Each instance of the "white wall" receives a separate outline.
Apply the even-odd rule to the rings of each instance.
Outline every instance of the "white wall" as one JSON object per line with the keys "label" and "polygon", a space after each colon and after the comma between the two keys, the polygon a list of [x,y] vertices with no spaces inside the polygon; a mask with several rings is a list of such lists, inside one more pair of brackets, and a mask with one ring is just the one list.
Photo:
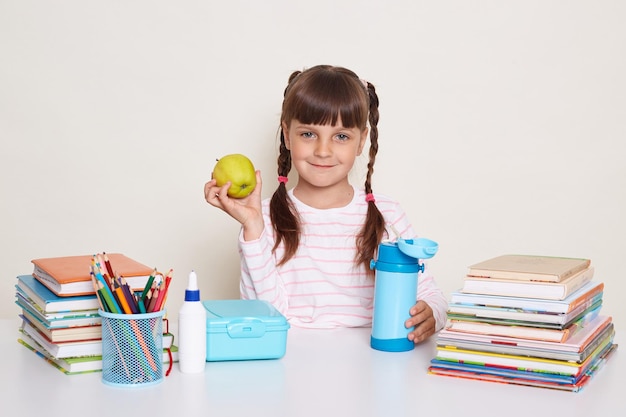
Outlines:
{"label": "white wall", "polygon": [[[399,198],[421,235],[439,241],[440,251],[430,264],[447,294],[460,286],[467,265],[505,252],[590,257],[596,266],[596,277],[606,283],[605,312],[616,314],[625,288],[623,274],[626,198],[626,171],[624,146],[626,105],[626,3],[617,1],[392,1],[322,0],[305,2],[283,1],[0,1],[0,124],[1,154],[0,251],[4,278],[0,282],[0,317],[15,317],[19,310],[14,303],[15,276],[32,272],[31,258],[118,251],[164,271],[174,267],[175,275],[167,305],[173,319],[180,305],[189,270],[198,271],[203,299],[238,297],[237,223],[205,202],[202,190],[217,157],[234,152],[246,153],[262,171],[265,197],[276,187],[276,134],[282,93],[290,72],[320,63],[348,66],[376,86],[381,99],[380,150],[374,177],[374,190]],[[361,182],[366,160],[360,160],[354,176]]]}

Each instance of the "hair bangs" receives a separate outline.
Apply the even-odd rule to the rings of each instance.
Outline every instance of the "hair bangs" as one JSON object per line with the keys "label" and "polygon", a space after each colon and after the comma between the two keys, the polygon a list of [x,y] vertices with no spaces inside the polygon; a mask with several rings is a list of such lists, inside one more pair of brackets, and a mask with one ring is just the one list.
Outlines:
{"label": "hair bangs", "polygon": [[304,124],[321,125],[337,125],[340,119],[342,126],[349,128],[357,127],[362,130],[366,127],[369,107],[368,98],[365,90],[359,80],[344,73],[332,71],[317,72],[312,77],[306,77],[306,73],[302,74],[292,87],[285,98],[283,110],[283,120],[288,121],[295,119]]}

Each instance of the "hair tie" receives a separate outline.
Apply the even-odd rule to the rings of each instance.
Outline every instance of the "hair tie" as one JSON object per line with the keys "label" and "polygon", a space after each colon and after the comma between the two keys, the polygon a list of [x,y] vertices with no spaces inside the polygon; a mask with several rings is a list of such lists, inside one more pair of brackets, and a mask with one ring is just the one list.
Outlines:
{"label": "hair tie", "polygon": [[288,182],[288,177],[284,176],[278,176],[278,181],[279,183],[283,183],[284,184]]}
{"label": "hair tie", "polygon": [[371,193],[367,193],[365,197],[365,201],[369,203],[370,202],[375,202],[375,198],[373,194]]}

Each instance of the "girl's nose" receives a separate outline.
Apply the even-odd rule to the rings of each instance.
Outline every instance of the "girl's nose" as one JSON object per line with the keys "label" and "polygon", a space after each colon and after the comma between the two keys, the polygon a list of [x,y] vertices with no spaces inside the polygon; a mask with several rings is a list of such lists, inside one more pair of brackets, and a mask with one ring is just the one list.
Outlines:
{"label": "girl's nose", "polygon": [[331,140],[327,138],[321,138],[316,142],[317,144],[315,148],[315,154],[319,156],[327,156],[332,154],[331,145]]}

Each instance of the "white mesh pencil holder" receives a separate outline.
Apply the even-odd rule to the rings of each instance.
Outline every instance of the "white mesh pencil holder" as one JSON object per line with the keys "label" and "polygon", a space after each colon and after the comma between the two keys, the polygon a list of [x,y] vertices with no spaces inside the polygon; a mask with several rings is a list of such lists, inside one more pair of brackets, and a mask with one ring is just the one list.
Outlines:
{"label": "white mesh pencil holder", "polygon": [[99,314],[102,318],[102,380],[105,384],[119,386],[147,386],[162,382],[164,378],[163,367],[163,341],[162,334],[164,309],[156,312],[143,314],[118,314],[110,313],[99,310]]}

